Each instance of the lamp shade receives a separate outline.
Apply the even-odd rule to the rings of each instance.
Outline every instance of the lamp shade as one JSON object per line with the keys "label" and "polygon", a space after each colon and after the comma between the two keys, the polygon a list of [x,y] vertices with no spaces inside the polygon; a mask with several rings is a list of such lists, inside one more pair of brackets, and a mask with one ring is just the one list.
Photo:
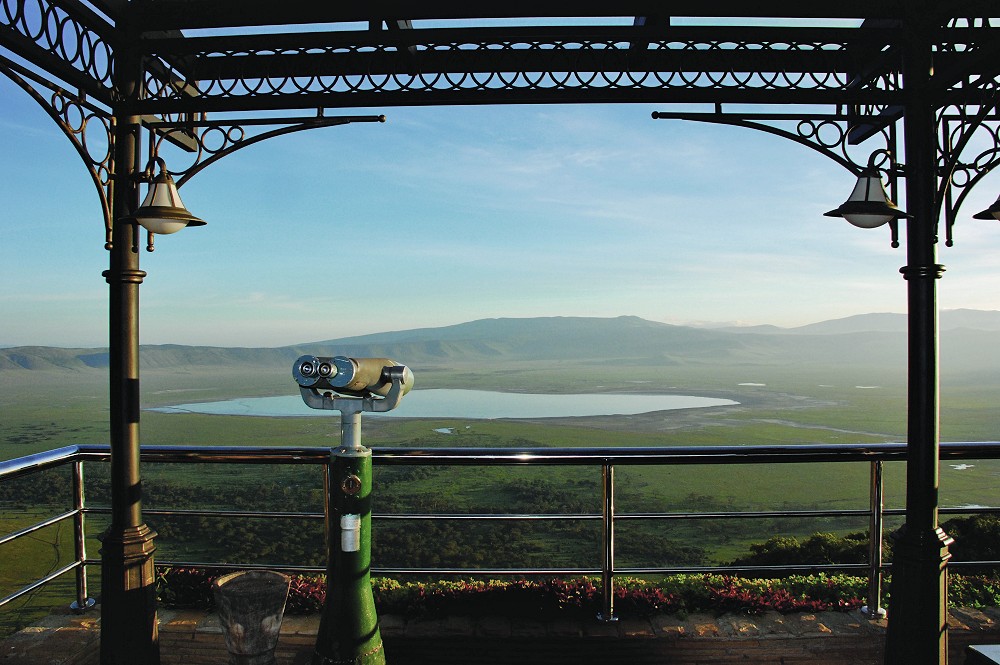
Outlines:
{"label": "lamp shade", "polygon": [[987,220],[993,219],[1000,220],[1000,197],[990,207],[972,216],[976,219]]}
{"label": "lamp shade", "polygon": [[142,203],[133,216],[138,223],[150,232],[156,234],[169,234],[174,233],[187,226],[201,226],[207,223],[192,214],[184,206],[179,196],[177,187],[167,171],[161,168],[160,173],[153,179],[146,196]]}
{"label": "lamp shade", "polygon": [[846,202],[834,210],[827,212],[824,216],[837,217],[842,217],[855,226],[861,228],[875,228],[885,224],[895,218],[909,217],[906,213],[898,209],[894,203],[889,199],[880,177],[877,173],[868,171],[860,175],[853,191]]}

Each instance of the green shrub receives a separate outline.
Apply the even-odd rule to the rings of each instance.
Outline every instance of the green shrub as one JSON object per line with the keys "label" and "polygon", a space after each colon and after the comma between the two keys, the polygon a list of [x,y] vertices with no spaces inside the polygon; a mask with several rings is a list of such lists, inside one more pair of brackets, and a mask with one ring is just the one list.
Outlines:
{"label": "green shrub", "polygon": [[[718,575],[674,575],[657,582],[631,578],[619,579],[615,586],[615,612],[622,616],[646,616],[656,613],[798,611],[849,610],[860,606],[864,579],[845,576],[792,576],[781,579],[749,579]],[[504,580],[460,580],[425,582],[403,582],[386,577],[372,580],[374,600],[380,612],[410,616],[487,615],[530,616],[544,618],[559,616],[593,617],[601,610],[602,594],[594,579]],[[225,572],[178,568],[163,570],[158,577],[158,599],[167,607],[212,609],[211,581]],[[325,576],[300,576],[292,576],[286,610],[290,614],[314,613],[322,609],[325,593]]]}
{"label": "green shrub", "polygon": [[949,548],[953,560],[960,561],[993,561],[1000,560],[1000,516],[989,514],[981,514],[968,517],[951,519],[941,525],[945,533],[956,541]]}
{"label": "green shrub", "polygon": [[[736,559],[731,563],[738,566],[763,565],[773,566],[848,563],[866,563],[868,559],[868,533],[853,533],[843,537],[830,533],[815,533],[804,541],[799,541],[796,537],[780,536],[773,537],[763,543],[750,544],[750,554]],[[885,542],[884,559],[888,553],[888,542]]]}

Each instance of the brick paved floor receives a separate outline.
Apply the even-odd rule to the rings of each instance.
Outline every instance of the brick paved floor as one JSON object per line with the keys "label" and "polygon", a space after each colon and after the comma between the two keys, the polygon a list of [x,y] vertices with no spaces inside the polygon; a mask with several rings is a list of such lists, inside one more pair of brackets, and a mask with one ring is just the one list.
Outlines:
{"label": "brick paved floor", "polygon": [[[858,612],[781,615],[771,611],[762,615],[692,615],[682,618],[666,615],[608,623],[562,619],[547,621],[496,616],[472,617],[415,618],[386,615],[380,621],[388,662],[392,665],[441,663],[529,665],[533,663],[665,663],[687,665],[739,663],[833,665],[881,664],[885,621],[870,621]],[[0,665],[98,665],[99,610],[84,615],[54,614],[0,643]],[[229,661],[217,615],[197,611],[161,610],[159,614],[162,665],[224,665]],[[981,610],[962,608],[950,612],[951,665],[962,665],[967,644],[1000,643],[1000,608]],[[318,626],[317,616],[285,616],[276,654],[279,665],[309,665]]]}

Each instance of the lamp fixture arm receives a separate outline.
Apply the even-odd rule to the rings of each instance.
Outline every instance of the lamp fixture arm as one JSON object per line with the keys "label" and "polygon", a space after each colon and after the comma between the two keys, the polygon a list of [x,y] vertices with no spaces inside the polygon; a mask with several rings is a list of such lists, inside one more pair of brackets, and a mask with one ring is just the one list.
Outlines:
{"label": "lamp fixture arm", "polygon": [[[195,129],[202,129],[195,136],[197,157],[189,168],[171,172],[179,176],[176,182],[178,188],[209,166],[239,150],[272,138],[311,129],[344,125],[359,122],[385,122],[385,115],[324,117],[321,113],[316,116],[292,118],[279,118],[259,120],[227,120],[213,121],[207,120],[176,122],[149,122],[145,125],[150,131],[150,155],[158,155],[163,142],[176,132],[188,134]],[[285,124],[287,125],[247,137],[245,126],[265,124]],[[218,135],[222,136],[222,147],[210,150],[206,138]]]}
{"label": "lamp fixture arm", "polygon": [[[665,112],[652,112],[652,119],[676,119],[733,126],[756,130],[787,139],[821,154],[848,170],[854,177],[859,177],[864,173],[874,171],[885,173],[888,179],[892,197],[897,198],[897,178],[903,174],[903,168],[895,159],[896,136],[894,125],[888,125],[875,133],[883,136],[885,147],[871,151],[864,166],[852,159],[846,150],[850,142],[849,117],[841,113],[804,115],[800,114],[754,114],[752,119],[745,115],[723,113],[718,106],[715,113]],[[894,219],[889,222],[891,236],[890,243],[893,248],[899,247],[898,222]],[[795,131],[764,122],[796,122]],[[834,140],[821,138],[821,132],[834,130]]]}

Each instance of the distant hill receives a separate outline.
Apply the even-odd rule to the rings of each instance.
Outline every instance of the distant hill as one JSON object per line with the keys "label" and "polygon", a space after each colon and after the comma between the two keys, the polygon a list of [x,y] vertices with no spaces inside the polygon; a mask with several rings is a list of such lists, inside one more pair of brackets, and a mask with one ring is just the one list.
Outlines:
{"label": "distant hill", "polygon": [[[485,319],[451,326],[387,332],[274,348],[231,348],[173,345],[145,345],[140,348],[142,368],[224,367],[229,366],[286,368],[301,354],[391,357],[413,366],[526,361],[583,362],[598,366],[609,363],[666,366],[685,364],[770,365],[797,365],[815,363],[860,364],[883,367],[906,366],[906,316],[901,314],[867,314],[787,329],[772,327],[709,329],[658,323],[631,316],[612,318],[558,317]],[[1000,344],[996,344],[1000,325],[1000,311],[951,310],[941,313],[941,349],[950,369],[1000,367]],[[50,370],[69,371],[92,371],[108,367],[107,349],[73,349],[46,347],[0,348],[0,371]]]}
{"label": "distant hill", "polygon": [[[791,328],[782,328],[772,325],[716,328],[716,330],[739,333],[832,334],[875,332],[897,332],[904,333],[907,329],[907,315],[902,313],[870,313],[819,322]],[[941,331],[964,329],[1000,332],[1000,311],[988,310],[955,309],[939,312],[939,326]]]}

